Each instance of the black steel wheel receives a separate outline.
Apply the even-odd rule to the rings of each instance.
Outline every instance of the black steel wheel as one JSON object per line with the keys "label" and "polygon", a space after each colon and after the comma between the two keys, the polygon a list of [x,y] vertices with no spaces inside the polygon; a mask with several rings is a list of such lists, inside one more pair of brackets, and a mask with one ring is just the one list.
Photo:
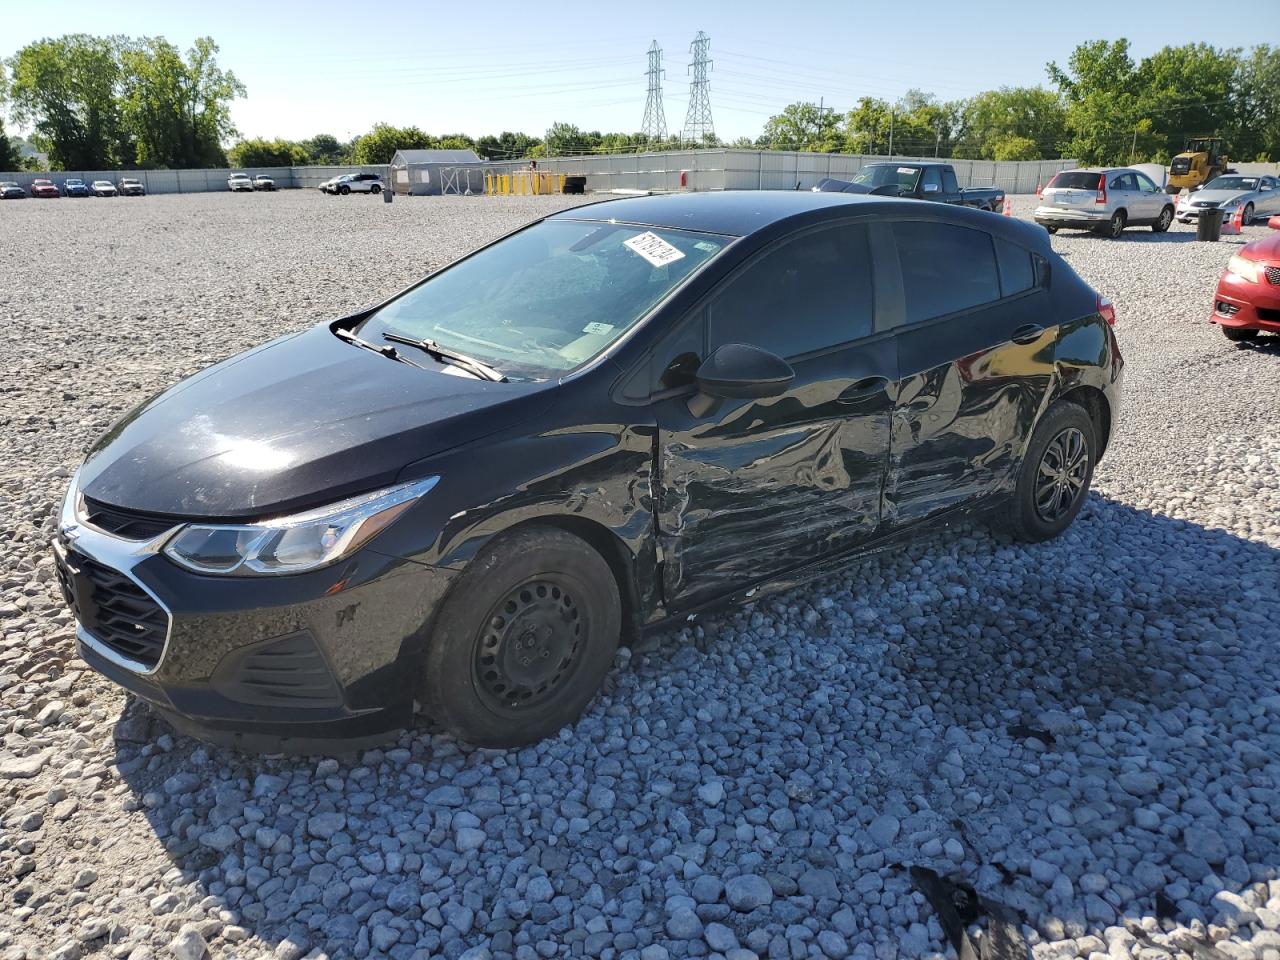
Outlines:
{"label": "black steel wheel", "polygon": [[525,715],[554,697],[581,664],[584,638],[590,635],[590,623],[574,597],[574,588],[554,573],[543,579],[533,579],[512,589],[489,612],[476,637],[472,676],[478,691],[494,712],[514,717]]}
{"label": "black steel wheel", "polygon": [[420,699],[423,712],[465,741],[485,747],[514,747],[544,739],[576,720],[592,701],[611,665],[621,631],[621,604],[618,584],[607,561],[587,542],[558,528],[528,526],[495,538],[463,571],[428,626]]}
{"label": "black steel wheel", "polygon": [[1061,400],[1047,411],[1033,432],[1020,465],[1015,489],[1002,513],[996,517],[996,522],[1015,539],[1027,542],[1038,542],[1056,537],[1071,524],[1086,500],[1096,462],[1099,444],[1094,423],[1084,407],[1069,400]]}
{"label": "black steel wheel", "polygon": [[1079,428],[1071,426],[1059,432],[1047,445],[1038,465],[1035,486],[1035,504],[1038,515],[1048,523],[1054,523],[1069,512],[1085,491],[1084,485],[1090,471],[1091,461],[1088,444]]}

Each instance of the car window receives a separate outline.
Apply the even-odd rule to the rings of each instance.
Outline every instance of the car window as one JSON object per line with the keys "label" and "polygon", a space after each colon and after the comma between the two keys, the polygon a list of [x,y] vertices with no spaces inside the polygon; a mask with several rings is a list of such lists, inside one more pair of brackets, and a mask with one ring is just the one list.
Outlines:
{"label": "car window", "polygon": [[944,192],[951,194],[959,193],[957,179],[953,169],[946,168],[942,170],[943,186]]}
{"label": "car window", "polygon": [[900,262],[906,302],[906,321],[910,323],[927,320],[990,302],[1000,298],[1000,288],[992,237],[984,231],[943,223],[924,221],[900,221],[892,224]]}
{"label": "car window", "polygon": [[830,227],[786,240],[747,265],[716,292],[709,307],[711,349],[729,342],[749,343],[787,358],[839,344],[871,334],[873,323],[872,271],[866,227],[860,224]]}
{"label": "car window", "polygon": [[1156,192],[1158,188],[1151,179],[1141,172],[1135,172],[1135,177],[1139,188],[1148,192]]}
{"label": "car window", "polygon": [[515,377],[546,379],[577,368],[602,352],[642,319],[654,305],[730,243],[724,236],[596,221],[546,220],[501,240],[443,270],[374,312],[360,328],[361,337],[377,341],[383,332],[433,340],[442,347],[471,355]]}
{"label": "car window", "polygon": [[1063,171],[1056,174],[1048,184],[1048,188],[1095,190],[1099,189],[1100,176],[1097,172],[1085,171]]}
{"label": "car window", "polygon": [[1035,284],[1032,254],[1024,248],[1012,242],[998,238],[994,240],[999,269],[1001,293],[1005,298],[1032,288]]}
{"label": "car window", "polygon": [[940,168],[935,167],[929,167],[925,169],[922,177],[921,186],[922,191],[927,191],[931,183],[935,187],[937,191],[942,191],[943,187]]}

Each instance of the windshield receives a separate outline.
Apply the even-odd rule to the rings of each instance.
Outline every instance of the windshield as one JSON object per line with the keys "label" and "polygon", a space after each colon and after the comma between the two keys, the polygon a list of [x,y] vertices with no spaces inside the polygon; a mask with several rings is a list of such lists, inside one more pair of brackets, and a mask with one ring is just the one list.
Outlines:
{"label": "windshield", "polygon": [[913,192],[921,168],[909,166],[873,165],[861,169],[852,177],[852,182],[874,188],[889,185],[895,185],[907,192]]}
{"label": "windshield", "polygon": [[67,185],[74,185],[76,186],[83,185],[83,181],[76,179],[67,179],[66,181]]}
{"label": "windshield", "polygon": [[1222,176],[1214,179],[1204,186],[1204,190],[1247,191],[1255,191],[1258,186],[1258,178],[1235,176]]}
{"label": "windshield", "polygon": [[121,180],[121,184],[129,185],[133,185],[140,182],[134,179],[125,178]]}
{"label": "windshield", "polygon": [[631,328],[666,294],[724,249],[731,238],[666,229],[597,222],[546,220],[527,228],[438,273],[374,313],[360,328],[361,337],[375,341],[387,332],[436,342],[440,347],[474,356],[513,378],[546,379],[558,376],[594,358]]}

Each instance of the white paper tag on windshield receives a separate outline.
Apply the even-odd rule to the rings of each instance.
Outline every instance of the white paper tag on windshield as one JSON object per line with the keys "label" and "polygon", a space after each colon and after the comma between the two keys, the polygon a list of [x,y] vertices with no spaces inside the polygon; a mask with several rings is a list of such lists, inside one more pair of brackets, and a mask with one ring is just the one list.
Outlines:
{"label": "white paper tag on windshield", "polygon": [[913,174],[918,172],[917,168],[909,167],[898,167],[897,170],[898,173],[909,174]]}
{"label": "white paper tag on windshield", "polygon": [[685,254],[659,236],[651,232],[646,232],[623,242],[625,246],[642,257],[652,265],[656,267],[661,267],[683,258]]}
{"label": "white paper tag on windshield", "polygon": [[584,327],[582,332],[586,334],[599,335],[604,335],[609,333],[614,327],[614,325],[597,322],[591,322]]}

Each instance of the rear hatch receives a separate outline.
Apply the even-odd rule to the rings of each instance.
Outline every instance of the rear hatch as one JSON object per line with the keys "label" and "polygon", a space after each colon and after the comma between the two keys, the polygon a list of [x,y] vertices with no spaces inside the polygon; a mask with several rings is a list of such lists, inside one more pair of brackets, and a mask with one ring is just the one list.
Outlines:
{"label": "rear hatch", "polygon": [[1096,210],[1096,201],[1103,182],[1103,175],[1095,172],[1079,171],[1065,171],[1056,174],[1049,184],[1042,192],[1043,205],[1064,209],[1077,210]]}

